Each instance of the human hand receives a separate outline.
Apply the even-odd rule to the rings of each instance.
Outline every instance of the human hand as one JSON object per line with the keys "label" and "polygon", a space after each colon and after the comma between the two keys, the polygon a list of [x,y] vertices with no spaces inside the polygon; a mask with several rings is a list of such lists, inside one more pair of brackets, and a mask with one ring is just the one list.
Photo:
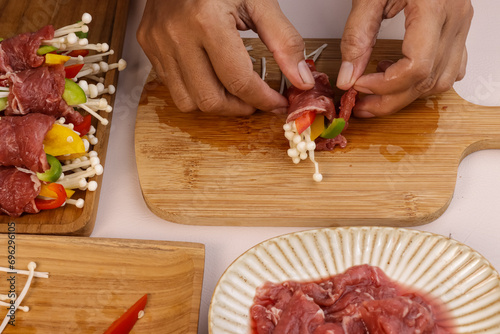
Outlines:
{"label": "human hand", "polygon": [[[356,103],[354,114],[359,117],[383,116],[397,112],[418,98],[444,92],[450,89],[455,81],[461,80],[465,75],[467,59],[467,53],[465,44],[473,14],[471,0],[353,0],[353,6],[344,31],[341,46],[343,60],[337,83],[338,87],[345,90],[353,86],[358,91],[369,94]],[[385,62],[379,66],[384,72],[363,75],[369,60],[382,20],[393,17],[403,9],[406,17],[405,25],[406,30],[402,48],[403,58],[393,64]]]}
{"label": "human hand", "polygon": [[304,41],[282,12],[276,0],[148,0],[142,20],[137,33],[137,38],[161,79],[168,87],[174,102],[181,111],[186,112],[198,110],[225,115],[248,115],[254,112],[255,108],[267,111],[279,110],[284,111],[288,104],[286,98],[268,86],[253,69],[252,63],[238,31],[251,29],[257,32],[274,57],[283,72],[292,84],[302,89],[313,88],[314,80],[310,71],[304,60]]}

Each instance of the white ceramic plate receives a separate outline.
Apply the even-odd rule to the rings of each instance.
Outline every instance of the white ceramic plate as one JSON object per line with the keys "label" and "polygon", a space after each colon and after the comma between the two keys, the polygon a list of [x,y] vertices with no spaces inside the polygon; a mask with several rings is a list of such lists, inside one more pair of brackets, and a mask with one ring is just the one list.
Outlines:
{"label": "white ceramic plate", "polygon": [[253,247],[232,263],[220,279],[213,295],[209,312],[209,332],[213,334],[229,333],[234,334],[248,334],[250,330],[250,321],[249,312],[257,287],[267,281],[278,282],[289,280],[307,281],[325,278],[343,272],[349,267],[362,264],[368,264],[380,267],[390,278],[428,293],[444,302],[455,319],[458,333],[500,334],[500,276],[487,260],[467,246],[449,238],[429,233],[398,228],[376,227],[350,227],[313,230],[289,234],[271,239]]}

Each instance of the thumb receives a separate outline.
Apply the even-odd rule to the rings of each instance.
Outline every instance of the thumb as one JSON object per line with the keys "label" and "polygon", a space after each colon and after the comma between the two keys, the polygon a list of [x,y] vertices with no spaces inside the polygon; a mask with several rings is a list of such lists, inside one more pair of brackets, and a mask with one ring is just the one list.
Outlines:
{"label": "thumb", "polygon": [[315,83],[312,73],[305,61],[304,54],[304,41],[300,35],[291,23],[282,12],[277,1],[258,1],[255,5],[252,15],[252,20],[255,26],[256,31],[263,42],[272,54],[281,70],[290,82],[296,87],[303,90],[311,89]]}
{"label": "thumb", "polygon": [[347,90],[353,86],[356,81],[364,72],[369,61],[384,14],[384,9],[386,1],[360,0],[353,0],[353,4],[352,9],[347,21],[342,38],[341,44],[342,62],[337,80],[337,87],[343,90]]}

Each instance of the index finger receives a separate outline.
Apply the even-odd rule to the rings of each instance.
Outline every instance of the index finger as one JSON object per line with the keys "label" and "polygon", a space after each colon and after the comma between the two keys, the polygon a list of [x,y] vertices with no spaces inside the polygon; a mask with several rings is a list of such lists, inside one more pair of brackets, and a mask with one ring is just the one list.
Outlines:
{"label": "index finger", "polygon": [[406,31],[402,47],[403,58],[399,60],[391,66],[387,68],[385,72],[368,74],[361,77],[355,83],[354,88],[362,92],[373,93],[379,95],[386,95],[404,91],[412,87],[418,90],[424,90],[428,87],[433,87],[433,85],[438,78],[434,78],[432,74],[438,52],[441,34],[442,29],[445,21],[445,13],[435,6],[429,5],[426,1],[426,4],[418,4],[410,8],[405,8],[406,20]]}
{"label": "index finger", "polygon": [[247,51],[239,34],[235,27],[236,21],[225,20],[226,23],[222,25],[208,23],[206,29],[211,29],[212,32],[203,40],[203,45],[209,57],[216,74],[222,84],[232,95],[236,96],[248,104],[256,108],[267,111],[286,107],[289,103],[282,95],[269,87],[253,69],[253,66]]}

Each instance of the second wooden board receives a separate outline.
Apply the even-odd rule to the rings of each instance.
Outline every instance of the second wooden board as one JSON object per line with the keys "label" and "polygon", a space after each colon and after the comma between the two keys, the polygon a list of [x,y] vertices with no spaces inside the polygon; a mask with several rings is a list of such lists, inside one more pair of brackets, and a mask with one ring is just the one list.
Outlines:
{"label": "second wooden board", "polygon": [[[28,263],[32,261],[37,264],[36,271],[50,273],[48,278],[34,278],[31,287],[22,304],[30,308],[29,312],[17,311],[13,322],[15,326],[8,325],[4,333],[42,334],[63,333],[102,333],[144,294],[148,294],[148,300],[143,318],[139,319],[131,333],[197,333],[204,263],[204,248],[203,244],[157,241],[89,238],[50,236],[10,235],[0,235],[0,261],[3,266],[9,265],[18,270],[26,270]],[[9,282],[15,284],[15,290],[18,296],[26,283],[26,275],[17,275],[1,272],[0,294],[10,294]],[[7,312],[7,308],[3,308],[2,319]]]}
{"label": "second wooden board", "polygon": [[[288,141],[284,138],[282,127],[286,117],[260,112],[245,118],[233,118],[212,116],[200,113],[181,113],[174,105],[167,89],[156,81],[153,75],[144,90],[137,116],[135,136],[136,156],[141,186],[146,203],[155,214],[172,222],[201,225],[288,226],[388,225],[405,226],[419,225],[432,221],[445,211],[453,195],[459,162],[467,155],[477,150],[500,147],[500,108],[482,107],[468,103],[453,91],[416,102],[393,116],[371,119],[352,119],[346,134],[349,143],[347,149],[336,149],[332,152],[321,152],[315,155],[324,178],[320,184],[312,180],[314,168],[309,159],[295,166],[287,155]],[[317,62],[318,70],[325,72],[332,78],[336,78],[341,60],[338,40],[306,40],[307,49],[311,51],[324,43],[330,44]],[[279,87],[280,74],[270,55],[259,41],[253,39],[244,41],[255,48],[251,55],[258,60],[254,68],[260,72],[260,56],[268,59],[268,75],[265,80],[274,88]],[[379,60],[387,59],[398,60],[401,56],[401,41],[378,41],[368,71],[373,72]]]}

